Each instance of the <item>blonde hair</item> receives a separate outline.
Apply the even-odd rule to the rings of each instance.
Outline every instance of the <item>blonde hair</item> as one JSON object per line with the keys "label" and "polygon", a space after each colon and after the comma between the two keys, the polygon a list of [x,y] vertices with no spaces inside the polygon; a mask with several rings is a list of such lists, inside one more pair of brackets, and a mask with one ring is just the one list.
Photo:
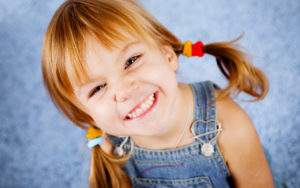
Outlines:
{"label": "blonde hair", "polygon": [[[155,19],[141,6],[133,0],[68,0],[59,7],[55,13],[48,27],[44,40],[42,54],[42,70],[45,85],[55,105],[73,122],[80,127],[85,129],[93,124],[92,118],[86,113],[84,108],[75,95],[74,90],[75,85],[85,81],[88,77],[85,67],[84,61],[86,46],[86,40],[88,36],[94,37],[104,46],[108,48],[116,46],[116,42],[126,40],[128,34],[152,44],[161,45],[170,45],[178,56],[181,54],[183,45],[181,41]],[[228,42],[208,44],[203,46],[203,51],[216,57],[218,65],[221,71],[229,81],[228,86],[222,90],[221,98],[229,96],[235,92],[239,92],[243,91],[253,96],[258,100],[262,99],[266,95],[268,88],[267,81],[262,72],[253,66],[245,54],[237,48],[234,41]],[[129,181],[129,179],[121,169],[121,166],[128,158],[117,158],[103,152],[99,146],[95,146],[92,151],[92,163],[90,181],[95,187],[120,187],[123,180]]]}

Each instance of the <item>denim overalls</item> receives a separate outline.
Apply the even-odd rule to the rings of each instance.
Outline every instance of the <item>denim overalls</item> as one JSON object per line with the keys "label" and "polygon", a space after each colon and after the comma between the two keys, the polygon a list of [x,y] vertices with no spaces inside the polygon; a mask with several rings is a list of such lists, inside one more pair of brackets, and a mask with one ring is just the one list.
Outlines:
{"label": "denim overalls", "polygon": [[[125,170],[132,180],[133,187],[151,188],[154,187],[162,188],[171,187],[190,188],[207,187],[228,188],[232,183],[231,176],[218,147],[216,143],[216,130],[218,125],[215,120],[216,116],[216,107],[214,103],[209,107],[210,102],[214,100],[214,89],[216,86],[212,83],[208,81],[199,83],[192,84],[192,86],[194,97],[195,109],[194,120],[204,120],[193,124],[192,128],[196,136],[205,133],[210,133],[200,137],[200,140],[195,138],[193,144],[179,148],[167,150],[155,150],[145,149],[134,146],[132,155],[128,162],[125,165]],[[210,156],[206,156],[200,151],[204,143],[210,143],[214,151]],[[130,151],[131,143],[130,138],[124,146],[125,150]],[[122,142],[122,138],[114,138],[114,142],[119,144]]]}

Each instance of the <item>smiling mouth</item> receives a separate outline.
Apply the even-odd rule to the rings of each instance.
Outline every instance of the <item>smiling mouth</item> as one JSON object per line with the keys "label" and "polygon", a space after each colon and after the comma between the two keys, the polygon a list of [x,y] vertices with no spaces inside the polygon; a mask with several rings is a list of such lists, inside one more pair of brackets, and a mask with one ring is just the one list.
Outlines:
{"label": "smiling mouth", "polygon": [[124,120],[131,120],[142,117],[143,116],[149,112],[155,104],[157,100],[157,98],[158,92],[156,92],[154,93],[148,97],[132,110],[125,116]]}

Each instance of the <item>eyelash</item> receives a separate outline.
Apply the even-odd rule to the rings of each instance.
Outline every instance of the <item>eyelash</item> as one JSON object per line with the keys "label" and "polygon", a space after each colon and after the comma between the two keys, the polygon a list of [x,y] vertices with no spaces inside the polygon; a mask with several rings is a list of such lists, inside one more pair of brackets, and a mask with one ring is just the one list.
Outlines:
{"label": "eyelash", "polygon": [[92,97],[94,95],[104,87],[106,86],[106,83],[104,84],[99,85],[92,90],[89,96],[90,97]]}
{"label": "eyelash", "polygon": [[134,56],[128,59],[125,64],[125,68],[123,69],[126,69],[134,63],[135,63],[135,62],[140,56],[139,54],[138,56]]}

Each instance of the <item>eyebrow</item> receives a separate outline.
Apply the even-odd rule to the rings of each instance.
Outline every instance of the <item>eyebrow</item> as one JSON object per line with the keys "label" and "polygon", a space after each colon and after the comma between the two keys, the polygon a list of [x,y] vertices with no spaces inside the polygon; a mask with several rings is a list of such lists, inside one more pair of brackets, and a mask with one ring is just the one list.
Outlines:
{"label": "eyebrow", "polygon": [[120,53],[119,56],[119,57],[123,55],[124,55],[125,52],[129,50],[127,49],[129,49],[133,46],[140,44],[142,42],[136,41],[134,42],[128,43],[127,45],[122,48]]}

